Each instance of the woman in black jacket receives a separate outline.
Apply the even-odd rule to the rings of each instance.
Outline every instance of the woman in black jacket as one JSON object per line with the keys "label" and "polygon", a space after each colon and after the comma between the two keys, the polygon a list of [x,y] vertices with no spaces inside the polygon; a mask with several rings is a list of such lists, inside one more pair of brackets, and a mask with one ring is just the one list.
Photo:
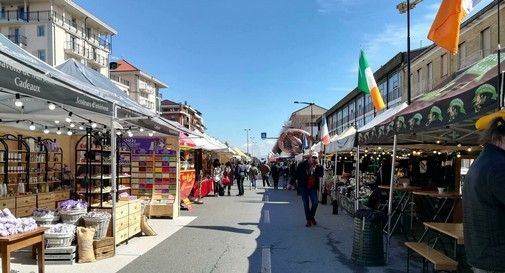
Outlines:
{"label": "woman in black jacket", "polygon": [[[470,167],[464,182],[463,189],[464,229],[465,249],[468,263],[473,267],[474,272],[505,272],[505,167],[505,111],[504,114],[485,125],[486,129],[483,140],[485,144],[484,149]],[[480,127],[478,122],[476,126]]]}

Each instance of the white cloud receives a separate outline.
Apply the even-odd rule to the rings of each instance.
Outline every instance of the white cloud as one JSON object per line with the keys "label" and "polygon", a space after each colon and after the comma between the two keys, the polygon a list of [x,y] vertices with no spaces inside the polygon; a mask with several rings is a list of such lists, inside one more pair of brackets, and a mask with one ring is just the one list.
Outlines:
{"label": "white cloud", "polygon": [[345,8],[345,4],[352,3],[353,0],[317,0],[317,2],[318,12],[323,13],[328,13],[339,10],[339,9],[344,8]]}
{"label": "white cloud", "polygon": [[[249,142],[249,151],[252,155],[261,159],[262,158],[266,158],[269,152],[271,151],[277,140],[273,139],[267,139],[265,140],[258,140],[253,142]],[[243,143],[240,147],[245,153],[247,150],[247,143]]]}

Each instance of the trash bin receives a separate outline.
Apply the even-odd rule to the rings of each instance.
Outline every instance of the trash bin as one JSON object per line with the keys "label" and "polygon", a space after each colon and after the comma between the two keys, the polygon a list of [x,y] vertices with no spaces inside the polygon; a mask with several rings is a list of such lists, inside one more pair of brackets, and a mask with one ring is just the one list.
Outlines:
{"label": "trash bin", "polygon": [[354,234],[353,239],[352,260],[357,264],[367,266],[379,266],[384,265],[384,254],[382,230],[386,218],[383,212],[369,209],[360,209],[355,213],[354,220]]}

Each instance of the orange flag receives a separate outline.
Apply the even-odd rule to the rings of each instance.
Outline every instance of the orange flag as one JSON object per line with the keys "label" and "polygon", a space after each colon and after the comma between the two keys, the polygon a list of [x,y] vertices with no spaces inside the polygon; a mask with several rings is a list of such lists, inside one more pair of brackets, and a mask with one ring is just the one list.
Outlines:
{"label": "orange flag", "polygon": [[429,39],[439,46],[449,51],[450,53],[455,54],[458,52],[460,25],[464,17],[469,14],[474,5],[481,0],[443,0],[428,35],[428,39]]}

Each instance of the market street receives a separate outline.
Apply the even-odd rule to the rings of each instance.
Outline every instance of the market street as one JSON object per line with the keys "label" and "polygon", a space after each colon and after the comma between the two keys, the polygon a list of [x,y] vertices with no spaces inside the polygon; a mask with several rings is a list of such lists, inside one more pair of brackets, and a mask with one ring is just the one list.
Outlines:
{"label": "market street", "polygon": [[[405,272],[405,248],[397,243],[393,245],[393,253],[390,264],[385,267],[361,267],[354,264],[351,259],[352,241],[352,218],[343,212],[338,215],[332,215],[332,205],[320,205],[317,214],[318,226],[309,228],[305,227],[301,198],[293,191],[260,189],[251,191],[246,189],[244,197],[230,196],[204,198],[204,205],[193,205],[193,210],[182,214],[196,216],[195,220],[148,252],[129,264],[120,273],[136,272],[305,272]],[[270,261],[271,271],[266,270]],[[415,272],[417,266],[411,264]]]}

